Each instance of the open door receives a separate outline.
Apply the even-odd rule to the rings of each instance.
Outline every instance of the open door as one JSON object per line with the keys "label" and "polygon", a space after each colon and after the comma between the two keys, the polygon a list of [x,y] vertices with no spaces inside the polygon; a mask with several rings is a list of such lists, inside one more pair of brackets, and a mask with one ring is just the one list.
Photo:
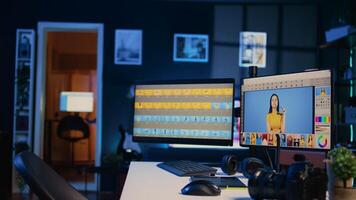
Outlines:
{"label": "open door", "polygon": [[[77,23],[44,23],[40,22],[38,26],[39,37],[38,40],[38,59],[36,87],[37,91],[36,98],[35,129],[34,152],[39,155],[69,182],[79,190],[87,189],[94,190],[98,189],[99,179],[92,174],[84,174],[85,168],[93,166],[100,166],[101,144],[101,111],[102,77],[103,29],[103,25],[99,24]],[[75,111],[63,109],[64,104],[69,102],[70,99],[81,97],[82,94],[90,94],[94,105],[92,110]],[[79,120],[62,122],[71,117]],[[84,131],[76,127],[88,127]],[[65,123],[65,131],[62,131]],[[78,101],[82,103],[83,99]]]}

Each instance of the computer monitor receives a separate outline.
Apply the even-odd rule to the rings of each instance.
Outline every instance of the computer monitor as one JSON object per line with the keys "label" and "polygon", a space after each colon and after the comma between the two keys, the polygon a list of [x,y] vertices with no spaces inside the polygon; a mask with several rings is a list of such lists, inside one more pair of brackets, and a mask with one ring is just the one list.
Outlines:
{"label": "computer monitor", "polygon": [[140,142],[151,142],[183,144],[199,144],[222,145],[232,145],[233,133],[234,88],[234,79],[211,79],[209,80],[194,80],[147,82],[143,82],[136,84],[135,88],[134,109],[133,140]]}
{"label": "computer monitor", "polygon": [[332,91],[331,70],[320,70],[297,73],[244,79],[241,88],[241,129],[240,142],[242,146],[277,146],[276,134],[280,135],[280,146],[283,148],[295,148],[325,150],[330,149],[331,145],[331,121]]}

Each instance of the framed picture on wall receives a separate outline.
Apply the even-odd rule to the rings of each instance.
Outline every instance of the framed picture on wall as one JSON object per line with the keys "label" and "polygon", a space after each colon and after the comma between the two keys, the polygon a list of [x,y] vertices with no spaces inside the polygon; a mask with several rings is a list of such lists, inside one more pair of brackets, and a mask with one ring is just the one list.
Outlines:
{"label": "framed picture on wall", "polygon": [[178,34],[174,34],[174,41],[173,60],[177,62],[208,62],[209,58],[209,37],[208,35],[196,34],[180,34],[176,33]]}
{"label": "framed picture on wall", "polygon": [[20,32],[19,33],[18,43],[17,46],[18,46],[17,57],[19,59],[28,59],[28,61],[31,57],[31,51],[34,40],[33,42],[33,35],[32,31],[28,31],[24,30]]}
{"label": "framed picture on wall", "polygon": [[266,53],[267,37],[267,33],[263,32],[240,32],[240,39],[239,60],[239,66],[241,67],[245,67],[256,66],[260,68],[265,68],[266,66]]}
{"label": "framed picture on wall", "polygon": [[114,63],[118,65],[141,65],[142,63],[142,30],[122,29],[117,29],[115,32],[115,50]]}

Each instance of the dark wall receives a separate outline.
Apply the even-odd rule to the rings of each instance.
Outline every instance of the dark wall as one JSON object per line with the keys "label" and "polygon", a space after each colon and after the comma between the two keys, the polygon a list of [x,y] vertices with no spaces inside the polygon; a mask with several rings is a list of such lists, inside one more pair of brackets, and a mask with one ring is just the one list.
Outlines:
{"label": "dark wall", "polygon": [[[132,99],[128,98],[131,84],[136,80],[152,80],[210,78],[210,63],[185,63],[173,62],[173,37],[174,33],[190,33],[207,34],[211,35],[212,31],[213,7],[208,5],[190,4],[176,4],[154,3],[146,7],[138,8],[134,6],[126,9],[126,15],[130,16],[131,20],[122,20],[122,24],[118,18],[117,23],[105,24],[105,31],[111,30],[105,40],[110,40],[110,42],[105,42],[105,62],[104,77],[105,83],[104,92],[103,141],[110,141],[110,145],[103,144],[103,153],[109,153],[114,151],[119,140],[118,125],[122,124],[127,128],[131,128],[132,124]],[[113,40],[114,36],[114,28],[136,28],[143,29],[143,66],[129,66],[113,65],[113,60],[114,44]]]}
{"label": "dark wall", "polygon": [[[11,195],[11,191],[12,183],[11,185],[12,163],[11,164],[12,154],[11,148],[12,140],[12,135],[10,134],[10,130],[12,126],[12,107],[13,85],[12,81],[13,73],[13,67],[10,67],[10,60],[8,59],[10,56],[10,48],[11,40],[9,37],[9,31],[4,27],[9,27],[9,22],[10,10],[8,9],[10,6],[10,1],[6,0],[1,3],[0,12],[0,79],[0,90],[1,94],[0,101],[0,164],[0,199],[10,199]],[[13,60],[15,59],[13,56]]]}
{"label": "dark wall", "polygon": [[296,4],[284,3],[275,4],[271,3],[266,5],[262,4],[252,4],[216,5],[214,11],[214,38],[212,47],[213,51],[212,68],[212,77],[223,77],[233,75],[236,79],[245,78],[248,74],[248,69],[238,67],[239,43],[239,35],[240,31],[246,31],[267,32],[267,50],[266,67],[258,70],[259,76],[296,72],[311,68],[319,68],[317,55],[318,49],[318,40],[320,36],[318,33],[318,4]]}
{"label": "dark wall", "polygon": [[9,131],[12,125],[12,106],[13,86],[13,82],[12,84],[14,70],[13,69],[15,57],[11,57],[11,50],[13,50],[15,46],[11,37],[10,38],[11,32],[9,29],[11,29],[10,14],[10,1],[4,1],[4,6],[1,6],[0,11],[0,26],[2,27],[0,30],[0,86],[0,90],[2,95],[0,102],[1,106],[0,107],[0,130],[5,130]]}

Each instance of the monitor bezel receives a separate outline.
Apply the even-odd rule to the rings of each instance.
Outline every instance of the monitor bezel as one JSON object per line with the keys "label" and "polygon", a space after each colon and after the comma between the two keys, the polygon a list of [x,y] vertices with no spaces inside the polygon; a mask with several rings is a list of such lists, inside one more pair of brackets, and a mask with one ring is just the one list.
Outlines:
{"label": "monitor bezel", "polygon": [[[223,139],[206,139],[184,138],[179,138],[157,137],[148,137],[136,136],[132,134],[133,142],[154,143],[177,144],[187,144],[208,145],[229,146],[233,146],[233,130],[235,122],[234,121],[234,110],[235,88],[235,79],[231,78],[225,78],[221,79],[193,79],[171,80],[160,80],[156,81],[152,80],[145,80],[135,81],[134,86],[134,91],[136,91],[136,85],[158,85],[181,84],[211,84],[218,83],[225,84],[223,83],[233,84],[232,106],[232,110],[231,135],[230,139],[227,140]],[[134,108],[135,100],[135,94],[132,102],[133,116],[135,116],[135,106]],[[134,122],[133,120],[131,129],[133,133],[134,126]]]}
{"label": "monitor bezel", "polygon": [[[245,79],[255,79],[265,77],[269,77],[285,75],[298,74],[311,72],[324,71],[329,71],[330,73],[330,83],[331,91],[331,99],[330,105],[331,103],[330,114],[331,121],[330,130],[330,149],[307,148],[293,147],[284,147],[280,146],[281,149],[288,150],[312,151],[324,152],[328,152],[329,151],[333,148],[334,144],[334,131],[333,120],[334,120],[332,115],[333,115],[334,90],[333,79],[333,70],[328,68],[326,69],[321,69],[306,71],[300,71],[296,72],[284,73],[273,75],[267,75],[255,77],[250,77],[242,78],[241,81],[241,86],[243,85]],[[241,130],[239,134],[240,134],[239,139],[240,146],[245,147],[264,148],[268,148],[275,149],[276,147],[277,146],[261,145],[252,145],[242,144],[241,142],[243,131]],[[240,94],[241,102],[243,97],[241,88],[240,86]],[[244,126],[242,125],[243,121],[244,120],[239,120],[243,128]],[[313,126],[313,130],[315,133],[315,125],[313,121],[314,128]],[[313,98],[313,102],[315,105],[315,95]],[[315,115],[315,108],[313,111],[313,115]],[[241,105],[241,111],[243,108],[242,103]],[[315,90],[315,86],[311,86],[314,88]],[[241,117],[242,119],[242,114]]]}

